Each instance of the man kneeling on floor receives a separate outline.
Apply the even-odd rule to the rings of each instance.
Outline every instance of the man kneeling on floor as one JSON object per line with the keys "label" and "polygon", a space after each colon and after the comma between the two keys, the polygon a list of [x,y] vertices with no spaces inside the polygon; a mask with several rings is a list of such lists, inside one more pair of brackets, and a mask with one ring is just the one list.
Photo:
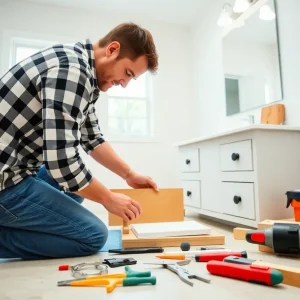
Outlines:
{"label": "man kneeling on floor", "polygon": [[150,188],[157,189],[156,183],[149,177],[136,173],[117,155],[101,133],[95,110],[95,103],[101,91],[105,92],[114,85],[121,85],[124,89],[131,79],[135,79],[148,70],[152,73],[156,72],[158,64],[156,49],[150,32],[133,23],[124,23],[112,29],[109,33],[93,45],[89,39],[72,44],[58,44],[41,51],[13,66],[0,80],[0,258],[42,259],[92,255],[99,251],[107,241],[108,229],[101,220],[81,205],[84,198],[100,203],[110,212],[121,217],[126,221],[133,220],[141,214],[141,208],[138,202],[125,195],[112,192],[97,180],[87,168],[79,153],[79,146],[96,161],[125,180],[131,188]]}

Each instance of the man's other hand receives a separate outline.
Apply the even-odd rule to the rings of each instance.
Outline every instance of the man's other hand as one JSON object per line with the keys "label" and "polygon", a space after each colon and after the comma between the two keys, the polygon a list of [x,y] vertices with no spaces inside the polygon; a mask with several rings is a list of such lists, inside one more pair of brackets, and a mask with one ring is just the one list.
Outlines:
{"label": "man's other hand", "polygon": [[141,188],[152,188],[157,191],[159,190],[156,183],[153,181],[151,177],[142,175],[138,173],[132,172],[131,172],[126,180],[127,184],[131,187],[136,189]]}
{"label": "man's other hand", "polygon": [[133,220],[139,217],[142,212],[141,209],[141,205],[136,201],[132,199],[126,195],[118,193],[111,193],[109,199],[103,202],[104,207],[111,213],[116,215],[120,217],[126,222],[132,221]]}

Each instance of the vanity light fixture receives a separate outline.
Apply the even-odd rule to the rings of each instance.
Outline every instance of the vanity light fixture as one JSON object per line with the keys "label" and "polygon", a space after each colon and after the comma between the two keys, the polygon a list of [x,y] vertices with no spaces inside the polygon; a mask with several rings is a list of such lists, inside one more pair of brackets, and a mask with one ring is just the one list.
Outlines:
{"label": "vanity light fixture", "polygon": [[232,21],[231,15],[227,9],[226,11],[226,6],[228,6],[232,11],[232,8],[230,4],[229,3],[225,3],[223,6],[223,8],[220,16],[217,22],[218,26],[223,27],[223,26],[227,26],[231,24],[232,24],[233,20]]}
{"label": "vanity light fixture", "polygon": [[250,4],[248,0],[236,0],[234,5],[233,7],[233,11],[236,13],[242,13],[244,12],[249,8]]}
{"label": "vanity light fixture", "polygon": [[[217,24],[221,27],[225,27],[231,25],[233,22],[233,20],[238,20],[239,16],[246,12],[248,8],[259,0],[235,0],[234,6],[233,6],[226,2],[223,6],[222,12],[217,22]],[[268,4],[265,4],[260,7],[259,14],[259,18],[263,20],[273,20],[276,16],[276,15]],[[238,28],[244,26],[244,21],[241,21],[236,23],[235,28]],[[227,7],[229,7],[229,11]]]}
{"label": "vanity light fixture", "polygon": [[260,19],[265,20],[272,20],[274,19],[276,15],[275,14],[272,10],[269,5],[265,4],[267,5],[263,5],[260,9],[259,16]]}

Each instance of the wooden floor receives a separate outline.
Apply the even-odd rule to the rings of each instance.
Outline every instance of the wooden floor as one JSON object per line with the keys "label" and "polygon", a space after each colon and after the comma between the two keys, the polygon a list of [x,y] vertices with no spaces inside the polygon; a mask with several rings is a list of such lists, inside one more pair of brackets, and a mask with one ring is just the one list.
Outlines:
{"label": "wooden floor", "polygon": [[[299,299],[300,292],[299,288],[283,285],[276,287],[270,287],[217,276],[211,276],[211,283],[206,283],[193,279],[194,286],[192,287],[181,281],[176,274],[159,266],[151,266],[143,263],[155,260],[154,254],[126,255],[135,259],[139,262],[131,268],[135,270],[149,270],[157,279],[157,285],[124,287],[118,287],[108,295],[103,287],[57,287],[57,281],[72,279],[69,271],[62,272],[58,271],[58,266],[64,264],[73,265],[84,262],[101,261],[112,256],[107,253],[100,253],[97,255],[81,258],[60,259],[37,261],[18,261],[0,264],[0,300],[72,300],[95,299],[149,300],[158,299],[166,300],[198,299],[242,300],[246,299],[287,300]],[[196,220],[207,225],[225,235],[225,247],[237,251],[246,250],[250,259],[263,260],[279,264],[283,264],[300,268],[300,260],[294,260],[290,258],[277,257],[271,253],[258,253],[257,246],[240,240],[235,240],[232,233],[233,227],[200,218],[196,215],[190,214],[186,211],[186,220]],[[192,262],[184,267],[191,272],[208,274],[205,263]],[[89,204],[87,207],[107,223],[108,215],[99,205]],[[110,269],[109,273],[119,273],[124,271],[123,267]],[[178,246],[164,249],[172,251],[179,250]],[[194,246],[190,250],[194,250],[198,247]]]}

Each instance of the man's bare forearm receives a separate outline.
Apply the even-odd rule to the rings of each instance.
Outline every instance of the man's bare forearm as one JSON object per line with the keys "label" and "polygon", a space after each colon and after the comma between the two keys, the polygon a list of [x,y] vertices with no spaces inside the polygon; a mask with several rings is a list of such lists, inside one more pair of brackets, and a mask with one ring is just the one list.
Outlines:
{"label": "man's bare forearm", "polygon": [[116,174],[123,178],[126,178],[130,170],[130,166],[119,157],[108,142],[104,142],[99,146],[91,152],[91,156],[99,163]]}
{"label": "man's bare forearm", "polygon": [[93,178],[89,185],[83,189],[79,191],[75,192],[76,194],[93,201],[100,203],[105,207],[107,211],[120,217],[127,222],[136,218],[141,214],[141,207],[139,203],[126,195],[118,193],[114,193],[109,190],[104,186],[95,178]]}
{"label": "man's bare forearm", "polygon": [[110,200],[112,192],[108,189],[95,178],[93,178],[93,179],[89,185],[85,188],[79,191],[78,191],[74,193],[82,197],[104,205]]}

